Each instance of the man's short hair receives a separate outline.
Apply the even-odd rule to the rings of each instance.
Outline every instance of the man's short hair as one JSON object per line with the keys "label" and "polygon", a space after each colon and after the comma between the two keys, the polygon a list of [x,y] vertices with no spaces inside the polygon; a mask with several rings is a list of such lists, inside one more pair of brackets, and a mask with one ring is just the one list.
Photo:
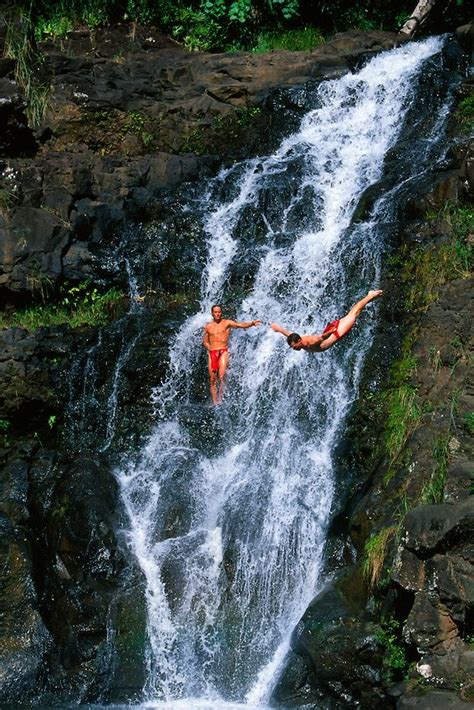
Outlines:
{"label": "man's short hair", "polygon": [[215,304],[211,306],[211,314],[215,307],[216,308],[221,308],[221,310],[222,310],[221,306],[219,304]]}
{"label": "man's short hair", "polygon": [[301,336],[297,333],[294,332],[287,336],[287,342],[290,347],[293,343],[296,343],[300,341],[301,340]]}

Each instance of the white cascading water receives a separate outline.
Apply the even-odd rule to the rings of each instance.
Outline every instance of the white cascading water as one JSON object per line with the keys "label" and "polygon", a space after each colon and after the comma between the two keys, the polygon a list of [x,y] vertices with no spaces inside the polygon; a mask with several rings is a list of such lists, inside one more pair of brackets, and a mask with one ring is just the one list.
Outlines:
{"label": "white cascading water", "polygon": [[[424,61],[441,50],[442,41],[433,38],[378,55],[358,73],[321,83],[317,92],[317,107],[305,116],[298,132],[286,139],[274,156],[255,159],[220,173],[200,202],[206,216],[208,259],[202,281],[201,312],[184,323],[170,344],[169,375],[155,395],[157,423],[142,452],[117,472],[129,521],[128,539],[146,580],[148,650],[145,701],[170,708],[265,706],[274,675],[288,648],[291,632],[318,589],[325,535],[334,493],[333,450],[343,429],[345,416],[356,395],[363,358],[370,345],[376,304],[368,305],[350,336],[323,355],[293,352],[267,325],[271,320],[302,333],[319,333],[327,322],[341,315],[379,281],[381,253],[376,224],[380,216],[375,208],[369,221],[353,224],[354,211],[363,192],[381,178],[387,151],[395,144]],[[195,401],[194,382],[201,382],[207,361],[201,344],[202,329],[213,303],[222,302],[225,310],[227,281],[233,269],[246,265],[256,276],[231,315],[239,320],[263,319],[262,327],[232,332],[231,357],[224,403],[216,408]],[[240,219],[249,206],[264,224],[260,243],[248,246]],[[218,197],[223,185],[227,186],[227,199]]]}

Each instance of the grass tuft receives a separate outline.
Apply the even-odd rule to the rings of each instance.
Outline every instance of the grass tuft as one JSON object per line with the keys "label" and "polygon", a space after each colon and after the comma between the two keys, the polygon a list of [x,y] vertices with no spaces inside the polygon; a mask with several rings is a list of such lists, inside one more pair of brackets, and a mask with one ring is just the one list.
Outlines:
{"label": "grass tuft", "polygon": [[40,125],[48,108],[51,89],[50,84],[41,80],[40,76],[44,58],[36,49],[34,45],[34,31],[32,21],[26,14],[20,13],[11,17],[7,20],[4,50],[4,56],[15,60],[15,80],[24,92],[27,103],[26,113],[30,127],[36,128]]}
{"label": "grass tuft", "polygon": [[15,311],[8,311],[0,312],[0,329],[16,327],[23,328],[31,332],[43,327],[48,327],[67,324],[73,328],[77,328],[82,326],[93,327],[103,326],[112,319],[116,308],[124,297],[122,292],[115,288],[110,289],[102,294],[87,281],[63,291],[62,300],[56,304],[45,304]]}
{"label": "grass tuft", "polygon": [[376,586],[380,578],[385,558],[385,553],[388,542],[398,532],[398,526],[391,526],[381,530],[380,532],[372,536],[366,541],[364,551],[363,572],[365,577],[369,582],[372,589]]}
{"label": "grass tuft", "polygon": [[471,133],[474,129],[474,96],[469,96],[462,100],[457,108],[456,115],[461,125],[463,130],[467,133]]}
{"label": "grass tuft", "polygon": [[416,423],[422,414],[417,404],[417,391],[412,385],[404,384],[389,393],[387,404],[387,413],[388,415],[385,434],[385,442],[388,455],[392,463],[399,455],[409,435],[413,430]]}
{"label": "grass tuft", "polygon": [[402,279],[409,284],[406,302],[407,309],[412,311],[425,310],[429,305],[437,300],[440,286],[454,279],[468,279],[472,271],[474,252],[474,210],[469,206],[455,206],[447,202],[436,215],[431,210],[427,215],[427,219],[444,219],[451,227],[452,237],[448,243],[423,246],[415,250],[407,246],[403,254],[404,264],[402,271]]}
{"label": "grass tuft", "polygon": [[421,494],[421,502],[430,504],[437,503],[442,503],[444,499],[444,490],[446,479],[447,470],[449,458],[449,444],[450,438],[448,434],[437,438],[434,443],[432,451],[434,462],[432,473],[429,482],[423,488]]}
{"label": "grass tuft", "polygon": [[325,39],[318,28],[312,27],[306,27],[302,29],[289,30],[278,32],[265,32],[260,34],[252,51],[256,53],[261,53],[276,50],[303,51],[309,51],[325,43]]}

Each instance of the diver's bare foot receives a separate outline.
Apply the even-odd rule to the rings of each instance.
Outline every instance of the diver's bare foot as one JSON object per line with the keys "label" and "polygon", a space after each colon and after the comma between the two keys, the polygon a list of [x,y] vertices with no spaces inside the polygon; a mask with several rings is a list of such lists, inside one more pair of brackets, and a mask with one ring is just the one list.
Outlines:
{"label": "diver's bare foot", "polygon": [[368,296],[372,299],[379,297],[383,295],[383,290],[379,289],[380,290],[370,290],[367,295]]}

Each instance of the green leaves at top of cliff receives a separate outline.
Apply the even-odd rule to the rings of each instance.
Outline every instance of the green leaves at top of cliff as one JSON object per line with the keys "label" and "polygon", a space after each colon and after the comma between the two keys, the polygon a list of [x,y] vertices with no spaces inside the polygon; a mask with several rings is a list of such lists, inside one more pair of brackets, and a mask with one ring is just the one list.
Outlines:
{"label": "green leaves at top of cliff", "polygon": [[[355,28],[362,30],[385,29],[396,31],[413,11],[415,0],[361,0],[358,4],[347,0],[259,0],[58,0],[22,0],[15,5],[33,18],[36,40],[63,36],[80,24],[92,29],[112,23],[125,22],[155,25],[191,49],[218,51],[233,49],[252,49],[257,46],[261,34],[299,30],[308,26],[316,27],[324,34]],[[442,2],[444,13],[434,17],[428,31],[450,29],[467,20],[464,16],[467,12],[467,3],[463,0],[451,0],[447,10]]]}

